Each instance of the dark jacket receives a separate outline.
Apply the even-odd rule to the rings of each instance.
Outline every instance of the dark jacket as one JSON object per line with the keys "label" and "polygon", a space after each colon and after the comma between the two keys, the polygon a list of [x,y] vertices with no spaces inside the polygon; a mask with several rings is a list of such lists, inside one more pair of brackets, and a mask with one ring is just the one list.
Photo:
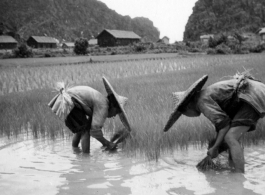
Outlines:
{"label": "dark jacket", "polygon": [[236,113],[240,105],[240,101],[244,101],[253,107],[262,118],[265,114],[265,85],[261,82],[246,78],[245,78],[239,86],[238,83],[238,79],[234,79],[222,81],[213,84],[202,90],[196,95],[197,105],[197,109],[203,114],[215,125],[216,131],[218,131],[228,125],[233,117]]}

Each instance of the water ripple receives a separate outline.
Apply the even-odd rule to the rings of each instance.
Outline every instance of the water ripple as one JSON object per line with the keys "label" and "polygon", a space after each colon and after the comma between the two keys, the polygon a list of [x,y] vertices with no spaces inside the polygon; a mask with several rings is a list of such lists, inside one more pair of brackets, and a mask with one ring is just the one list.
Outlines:
{"label": "water ripple", "polygon": [[[137,194],[141,195],[150,194],[154,195],[173,194],[185,194],[192,195],[215,194],[219,195],[224,194],[262,194],[265,190],[265,151],[263,151],[264,146],[256,146],[245,148],[246,170],[246,175],[240,175],[232,174],[230,170],[226,169],[218,171],[211,171],[204,173],[198,171],[195,166],[206,154],[206,148],[198,149],[190,147],[186,150],[178,151],[172,154],[166,154],[157,162],[147,162],[140,158],[129,158],[124,155],[121,150],[113,153],[105,151],[98,142],[93,139],[91,141],[91,154],[83,154],[80,149],[71,147],[71,140],[58,139],[54,141],[40,140],[19,140],[11,143],[1,144],[0,153],[1,158],[0,165],[0,187],[1,195],[35,194],[50,195],[93,194],[107,194],[116,195]],[[226,164],[227,155],[221,157]]]}

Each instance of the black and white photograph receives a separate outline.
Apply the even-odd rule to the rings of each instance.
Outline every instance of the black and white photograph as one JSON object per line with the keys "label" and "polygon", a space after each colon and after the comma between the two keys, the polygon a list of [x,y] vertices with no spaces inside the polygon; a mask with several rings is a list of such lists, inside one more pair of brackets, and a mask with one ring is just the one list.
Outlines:
{"label": "black and white photograph", "polygon": [[0,0],[0,195],[265,195],[265,13],[265,0]]}

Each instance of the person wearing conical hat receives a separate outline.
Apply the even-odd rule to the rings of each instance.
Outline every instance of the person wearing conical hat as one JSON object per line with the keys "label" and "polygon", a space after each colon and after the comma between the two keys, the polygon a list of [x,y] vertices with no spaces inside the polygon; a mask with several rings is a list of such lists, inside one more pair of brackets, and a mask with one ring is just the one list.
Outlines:
{"label": "person wearing conical hat", "polygon": [[127,98],[117,94],[107,79],[103,76],[103,82],[107,93],[107,97],[98,91],[88,86],[77,86],[69,88],[65,87],[62,83],[57,89],[60,93],[53,98],[48,105],[56,115],[64,121],[66,125],[74,134],[72,141],[72,146],[77,148],[81,141],[82,152],[88,153],[90,149],[90,135],[99,141],[101,144],[109,149],[114,149],[118,145],[104,138],[102,131],[102,128],[106,119],[119,115],[122,122],[128,131],[131,130],[124,107],[127,101]]}
{"label": "person wearing conical hat", "polygon": [[177,92],[173,93],[173,99],[176,105],[176,106],[164,128],[165,132],[169,130],[182,114],[189,117],[194,117],[198,116],[202,113],[205,117],[209,119],[215,127],[217,134],[213,144],[208,150],[207,155],[213,159],[217,157],[220,151],[220,146],[227,145],[229,149],[229,158],[234,167],[234,171],[244,173],[244,154],[239,142],[240,137],[246,132],[255,130],[257,121],[265,115],[265,85],[259,81],[255,80],[247,71],[243,73],[237,74],[231,79],[218,82],[211,85],[203,89],[202,88],[207,80],[208,76],[206,75],[199,79],[184,92]]}

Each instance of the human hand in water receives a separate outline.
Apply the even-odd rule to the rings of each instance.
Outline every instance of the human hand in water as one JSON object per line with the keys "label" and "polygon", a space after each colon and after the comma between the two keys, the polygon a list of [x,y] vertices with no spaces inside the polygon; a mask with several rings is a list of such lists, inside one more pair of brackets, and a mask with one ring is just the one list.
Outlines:
{"label": "human hand in water", "polygon": [[207,152],[207,155],[211,157],[212,159],[217,157],[219,153],[218,154],[218,149],[219,148],[214,147],[210,148]]}
{"label": "human hand in water", "polygon": [[102,147],[106,147],[107,150],[113,150],[117,148],[117,144],[113,143],[114,142],[109,141],[103,137],[99,137],[101,138],[95,138],[100,142],[102,142],[100,143],[104,146]]}
{"label": "human hand in water", "polygon": [[105,147],[109,150],[113,150],[117,149],[117,144],[113,143],[114,142],[109,142],[109,144]]}
{"label": "human hand in water", "polygon": [[112,142],[116,144],[116,145],[122,142],[124,142],[128,137],[129,139],[130,134],[127,130],[121,129],[116,132],[115,133],[110,140]]}

